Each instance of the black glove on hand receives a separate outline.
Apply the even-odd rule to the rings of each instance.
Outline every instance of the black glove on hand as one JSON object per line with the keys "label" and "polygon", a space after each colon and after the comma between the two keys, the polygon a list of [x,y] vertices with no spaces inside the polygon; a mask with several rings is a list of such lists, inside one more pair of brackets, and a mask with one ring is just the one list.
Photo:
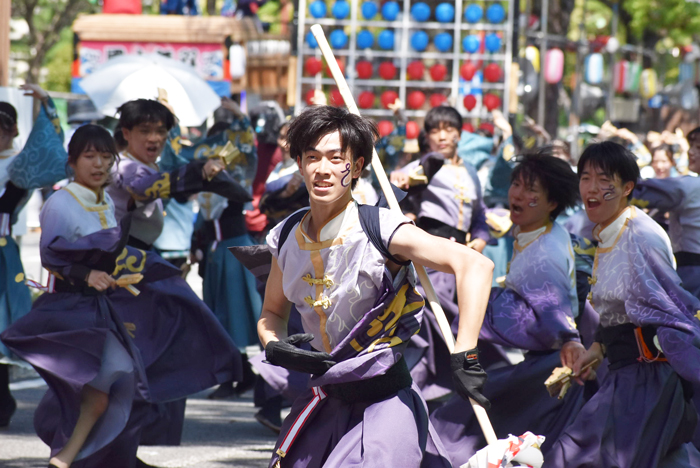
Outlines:
{"label": "black glove on hand", "polygon": [[455,353],[450,356],[453,380],[457,393],[466,400],[471,397],[486,409],[490,409],[491,405],[487,398],[482,393],[483,387],[487,379],[487,375],[478,360],[478,348],[463,352]]}
{"label": "black glove on hand", "polygon": [[309,351],[299,348],[298,345],[310,342],[315,338],[312,334],[296,334],[279,341],[271,341],[266,345],[265,350],[267,361],[272,364],[283,367],[289,370],[319,375],[323,374],[331,367],[336,364],[328,353],[323,352]]}

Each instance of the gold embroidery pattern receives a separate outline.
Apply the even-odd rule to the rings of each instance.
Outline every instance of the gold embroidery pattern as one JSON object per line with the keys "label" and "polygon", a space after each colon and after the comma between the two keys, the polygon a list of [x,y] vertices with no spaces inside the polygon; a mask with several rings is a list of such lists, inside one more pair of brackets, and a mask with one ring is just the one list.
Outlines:
{"label": "gold embroidery pattern", "polygon": [[115,264],[115,270],[113,271],[112,276],[117,276],[122,270],[126,270],[132,273],[140,273],[144,269],[146,261],[146,253],[142,250],[136,250],[141,254],[141,259],[136,255],[128,255],[128,249],[124,248],[121,254],[117,258]]}
{"label": "gold embroidery pattern", "polygon": [[127,332],[131,337],[131,338],[135,339],[136,324],[129,322],[123,322],[123,324]]}
{"label": "gold embroidery pattern", "polygon": [[308,274],[301,279],[311,286],[311,285],[315,285],[322,284],[327,289],[331,288],[334,284],[333,280],[328,276],[326,275],[321,279],[312,278],[310,274]]}
{"label": "gold embroidery pattern", "polygon": [[648,207],[650,203],[648,200],[644,200],[633,198],[630,200],[630,204],[642,208],[646,208]]}
{"label": "gold embroidery pattern", "polygon": [[157,199],[158,198],[169,198],[170,192],[170,173],[164,173],[162,177],[154,182],[152,186],[145,190],[144,194],[149,198]]}
{"label": "gold embroidery pattern", "polygon": [[[385,336],[377,339],[370,344],[367,349],[370,353],[380,344],[388,343],[388,347],[393,347],[403,342],[401,338],[393,336],[396,331],[398,322],[401,317],[410,313],[424,306],[425,302],[422,299],[418,301],[410,303],[406,303],[407,300],[406,295],[409,285],[405,284],[399,291],[396,296],[381,315],[373,320],[367,333],[367,337],[375,337],[383,331],[388,332],[389,336]],[[357,340],[352,340],[350,344],[358,352],[363,351]]]}
{"label": "gold embroidery pattern", "polygon": [[306,303],[313,307],[322,307],[324,310],[329,308],[332,304],[331,299],[326,296],[321,296],[321,300],[314,300],[312,296],[308,296],[303,299]]}

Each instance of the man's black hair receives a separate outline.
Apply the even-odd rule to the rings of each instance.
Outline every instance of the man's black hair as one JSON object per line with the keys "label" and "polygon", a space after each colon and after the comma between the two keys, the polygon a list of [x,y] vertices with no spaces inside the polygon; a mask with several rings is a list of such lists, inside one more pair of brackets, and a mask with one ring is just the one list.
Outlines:
{"label": "man's black hair", "polygon": [[[304,152],[311,149],[326,135],[338,131],[340,135],[341,150],[344,154],[348,150],[354,163],[359,157],[364,157],[363,170],[371,163],[375,141],[379,136],[377,127],[371,120],[352,114],[345,109],[331,106],[310,106],[291,122],[287,134],[287,139],[291,157],[295,160],[302,157]],[[351,188],[355,187],[358,179],[353,179]]]}
{"label": "man's black hair", "polygon": [[162,122],[169,131],[175,124],[175,117],[171,111],[164,105],[156,100],[142,99],[138,99],[129,101],[120,106],[116,111],[120,114],[118,128],[125,128],[130,130],[139,125],[145,123],[157,123]]}
{"label": "man's black hair", "polygon": [[433,129],[440,128],[441,123],[448,127],[456,128],[461,133],[463,122],[462,117],[457,109],[446,105],[442,105],[433,108],[426,114],[424,122],[424,130],[428,133]]}
{"label": "man's black hair", "polygon": [[10,103],[6,102],[0,102],[0,128],[6,131],[10,131],[17,123],[17,112],[15,108]]}
{"label": "man's black hair", "polygon": [[696,128],[689,132],[686,138],[689,143],[699,138],[700,138],[700,127],[696,127]]}
{"label": "man's black hair", "polygon": [[231,123],[224,121],[220,121],[215,123],[212,127],[208,129],[206,136],[209,137],[222,133],[231,127]]}
{"label": "man's black hair", "polygon": [[640,176],[640,170],[635,157],[632,153],[623,146],[617,143],[609,141],[590,144],[583,152],[578,162],[578,177],[580,179],[585,167],[588,163],[590,169],[598,169],[611,179],[618,175],[623,185],[630,181],[634,183],[633,190],[627,198],[629,199]]}
{"label": "man's black hair", "polygon": [[518,158],[518,164],[514,169],[511,175],[511,183],[521,178],[526,187],[530,187],[537,181],[547,195],[548,201],[558,204],[550,215],[553,220],[567,208],[573,208],[577,203],[579,199],[578,178],[568,163],[562,159],[552,156],[553,147],[544,147],[533,153],[526,154]]}

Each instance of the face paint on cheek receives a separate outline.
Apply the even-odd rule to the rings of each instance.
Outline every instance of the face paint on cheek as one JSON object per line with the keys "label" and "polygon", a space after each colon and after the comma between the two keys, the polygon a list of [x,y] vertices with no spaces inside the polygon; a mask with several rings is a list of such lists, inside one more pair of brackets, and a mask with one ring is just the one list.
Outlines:
{"label": "face paint on cheek", "polygon": [[606,201],[610,201],[618,197],[618,194],[616,190],[614,185],[610,184],[608,188],[606,188],[602,189],[603,195],[603,199]]}
{"label": "face paint on cheek", "polygon": [[346,187],[350,185],[348,178],[350,175],[351,169],[350,171],[351,165],[350,163],[346,163],[346,165],[345,169],[341,171],[341,174],[344,174],[341,180],[341,186]]}
{"label": "face paint on cheek", "polygon": [[531,198],[528,204],[528,206],[533,207],[537,207],[539,203],[539,198],[536,196]]}

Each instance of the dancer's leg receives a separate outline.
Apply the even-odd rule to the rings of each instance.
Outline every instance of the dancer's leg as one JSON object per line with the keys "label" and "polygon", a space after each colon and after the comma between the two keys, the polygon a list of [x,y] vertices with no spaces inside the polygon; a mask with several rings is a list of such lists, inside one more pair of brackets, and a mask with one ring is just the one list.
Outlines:
{"label": "dancer's leg", "polygon": [[109,395],[86,384],[83,389],[80,413],[78,420],[71,436],[66,444],[60,452],[55,456],[51,458],[50,463],[54,465],[58,468],[68,468],[76,457],[90,433],[94,425],[107,409],[109,401]]}
{"label": "dancer's leg", "polygon": [[13,414],[16,408],[16,403],[11,394],[9,388],[9,365],[5,364],[0,364],[0,427],[4,427],[8,425]]}

